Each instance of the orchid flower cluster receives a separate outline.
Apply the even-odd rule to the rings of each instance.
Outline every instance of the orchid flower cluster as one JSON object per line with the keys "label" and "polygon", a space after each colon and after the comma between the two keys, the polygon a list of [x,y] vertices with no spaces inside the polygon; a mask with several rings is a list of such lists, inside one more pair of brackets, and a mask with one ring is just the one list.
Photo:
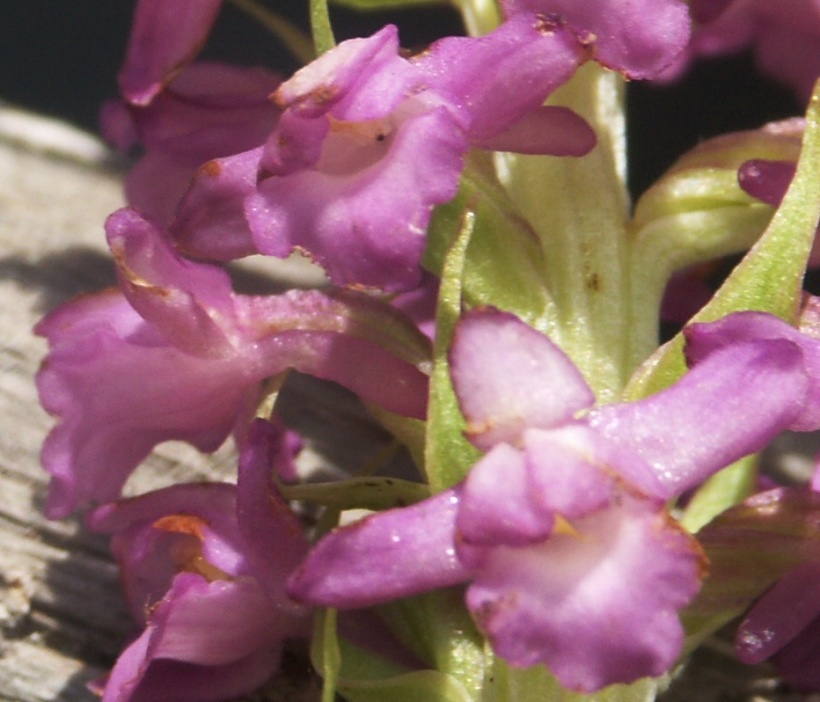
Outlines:
{"label": "orchid flower cluster", "polygon": [[[411,53],[402,49],[396,26],[336,43],[325,2],[311,1],[312,44],[270,10],[253,5],[307,61],[288,80],[266,70],[195,60],[222,8],[220,0],[139,0],[120,81],[121,97],[102,110],[104,134],[122,151],[139,145],[142,155],[126,179],[127,207],[111,214],[105,226],[120,285],[64,305],[38,323],[51,348],[37,378],[42,405],[57,418],[41,454],[51,482],[46,511],[54,519],[83,509],[90,529],[110,534],[137,631],[98,688],[104,702],[215,702],[253,691],[277,672],[284,647],[307,641],[324,699],[465,702],[654,699],[692,651],[720,627],[741,615],[736,651],[748,663],[772,658],[785,682],[800,690],[820,689],[820,484],[775,486],[760,476],[758,454],[783,432],[820,429],[820,301],[802,289],[820,217],[820,11],[816,0],[775,4],[754,0],[455,0],[467,31]],[[628,80],[670,80],[698,57],[753,48],[764,70],[789,83],[808,104],[805,117],[707,140],[682,157],[632,205],[626,187],[624,90]],[[281,420],[277,392],[292,369],[347,387],[414,459],[416,478],[355,474],[330,483],[307,483],[298,469],[302,438]],[[159,443],[175,439],[212,452],[233,436],[239,451],[236,483],[189,483],[124,499],[126,480]],[[247,257],[309,257],[326,275],[325,286],[270,295],[235,293],[228,265]],[[740,261],[715,291],[698,276],[698,265],[734,254]],[[660,319],[680,321],[680,332],[660,345]],[[398,6],[396,0],[350,0],[356,7]]]}

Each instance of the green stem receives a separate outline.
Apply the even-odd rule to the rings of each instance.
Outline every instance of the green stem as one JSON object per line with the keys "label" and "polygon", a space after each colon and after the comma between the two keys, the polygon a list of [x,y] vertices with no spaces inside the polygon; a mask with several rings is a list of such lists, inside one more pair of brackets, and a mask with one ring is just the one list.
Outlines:
{"label": "green stem", "polygon": [[332,28],[327,0],[310,0],[310,16],[311,28],[314,44],[316,49],[316,53],[320,55],[333,48],[336,44]]}
{"label": "green stem", "polygon": [[481,36],[493,31],[501,22],[502,12],[498,0],[451,0],[461,13],[468,36]]}
{"label": "green stem", "polygon": [[627,224],[629,203],[625,181],[625,156],[622,78],[589,62],[551,98],[550,104],[569,106],[588,120],[598,134],[598,144],[592,152],[582,158],[531,156],[504,154],[499,156],[499,173],[511,196],[539,236],[544,253],[546,283],[555,302],[557,328],[553,338],[579,367],[602,402],[616,399],[631,370],[626,361],[625,337],[629,334]]}
{"label": "green stem", "polygon": [[628,365],[634,368],[644,361],[657,345],[659,338],[659,326],[648,321],[658,321],[663,297],[670,278],[675,272],[692,265],[745,251],[760,237],[771,217],[771,208],[762,204],[725,206],[719,210],[683,212],[654,221],[635,232],[631,243],[630,290],[631,333],[628,339]]}

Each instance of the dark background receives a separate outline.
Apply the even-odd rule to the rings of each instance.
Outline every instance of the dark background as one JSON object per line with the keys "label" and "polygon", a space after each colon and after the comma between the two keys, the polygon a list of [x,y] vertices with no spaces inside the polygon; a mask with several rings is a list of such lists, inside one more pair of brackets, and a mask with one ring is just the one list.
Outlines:
{"label": "dark background", "polygon": [[[92,131],[96,130],[98,107],[102,100],[116,96],[115,76],[123,56],[134,0],[0,0],[0,100],[65,119]],[[742,56],[701,63],[682,81],[673,86],[659,87],[635,82],[629,86],[629,122],[630,144],[640,146],[630,153],[631,184],[638,194],[685,150],[704,138],[735,129],[754,128],[765,122],[801,113],[801,106],[784,90],[756,76],[750,56]],[[266,65],[288,75],[298,67],[268,32],[227,2],[203,56],[248,65]],[[333,17],[337,38],[368,35],[390,20],[399,24],[404,46],[419,46],[445,34],[461,31],[457,14],[449,9],[400,11],[361,14],[334,8]],[[307,27],[307,0],[268,0],[269,5],[300,25]]]}

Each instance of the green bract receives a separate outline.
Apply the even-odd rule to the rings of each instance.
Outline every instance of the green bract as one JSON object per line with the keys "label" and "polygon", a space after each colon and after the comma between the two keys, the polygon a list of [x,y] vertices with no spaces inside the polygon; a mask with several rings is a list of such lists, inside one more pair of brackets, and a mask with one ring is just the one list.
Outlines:
{"label": "green bract", "polygon": [[[820,208],[820,88],[817,88],[808,108],[803,143],[794,179],[783,201],[763,234],[710,301],[691,321],[702,322],[718,319],[732,312],[747,310],[766,311],[795,324],[802,295],[802,282],[816,230]],[[679,335],[658,351],[632,380],[626,394],[631,399],[643,397],[671,384],[684,372],[683,337]]]}

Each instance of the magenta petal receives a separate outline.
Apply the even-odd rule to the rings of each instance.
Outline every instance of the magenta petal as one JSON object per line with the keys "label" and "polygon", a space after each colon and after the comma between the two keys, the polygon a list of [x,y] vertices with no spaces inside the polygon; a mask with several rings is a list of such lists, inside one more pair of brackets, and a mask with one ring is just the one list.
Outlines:
{"label": "magenta petal", "polygon": [[277,670],[279,663],[279,651],[260,649],[249,656],[222,666],[205,666],[166,659],[153,659],[146,668],[144,648],[151,634],[146,632],[122,653],[108,678],[104,681],[105,687],[101,702],[222,702],[251,692],[261,686]]}
{"label": "magenta petal", "polygon": [[820,615],[820,561],[807,561],[797,566],[783,577],[758,601],[740,624],[736,641],[736,651],[741,661],[748,664],[755,664],[769,658],[796,637]]}
{"label": "magenta petal", "polygon": [[552,513],[539,504],[531,483],[524,454],[508,445],[501,443],[492,448],[469,472],[462,489],[462,504],[459,510],[456,525],[461,538],[470,545],[500,545],[519,546],[543,540],[551,533],[555,519]]}
{"label": "magenta petal", "polygon": [[[746,193],[759,200],[774,207],[779,207],[794,176],[796,169],[796,162],[790,161],[775,161],[759,159],[744,162],[738,171],[738,181],[740,186]],[[814,268],[820,265],[820,236],[816,235],[808,266]],[[820,233],[820,222],[818,222],[818,233]]]}
{"label": "magenta petal", "polygon": [[262,68],[247,68],[218,62],[200,61],[187,66],[147,108],[131,108],[131,113],[141,144],[150,150],[156,149],[195,159],[201,163],[210,158],[228,155],[262,145],[275,125],[279,111],[268,98],[281,83],[281,77]]}
{"label": "magenta petal", "polygon": [[104,702],[132,702],[135,698],[136,688],[145,672],[145,658],[150,645],[151,633],[147,629],[121,653],[114,667],[108,676],[102,683],[105,687],[102,698]]}
{"label": "magenta petal", "polygon": [[689,321],[712,297],[714,291],[702,276],[700,269],[696,266],[677,271],[668,279],[661,309],[661,319],[682,325]]}
{"label": "magenta petal", "polygon": [[123,285],[137,313],[120,294],[108,293],[71,303],[42,320],[35,331],[48,338],[51,351],[36,380],[44,408],[62,420],[43,445],[43,464],[54,477],[49,514],[64,516],[80,502],[115,499],[132,469],[160,442],[172,439],[187,440],[205,452],[216,449],[230,432],[247,397],[264,378],[292,368],[343,384],[366,400],[406,416],[423,417],[426,410],[430,341],[396,310],[365,295],[341,294],[330,296],[318,291],[293,291],[282,296],[256,297],[234,295],[225,271],[182,259],[170,248],[162,233],[132,210],[122,210],[109,218],[108,231]]}
{"label": "magenta petal", "polygon": [[560,17],[593,50],[595,59],[604,65],[624,73],[628,77],[641,79],[654,77],[670,64],[685,47],[689,38],[690,24],[686,3],[676,0],[502,0],[507,16],[528,12]]}
{"label": "magenta petal", "polygon": [[168,605],[159,607],[151,614],[148,627],[161,629],[161,635],[153,646],[153,655],[159,658],[168,658],[205,665],[222,665],[249,655],[268,642],[280,638],[276,633],[276,619],[271,612],[266,598],[259,584],[250,579],[239,579],[232,581],[217,580],[208,582],[198,574],[182,573],[176,577],[165,599]]}
{"label": "magenta petal", "polygon": [[440,284],[439,278],[428,272],[424,272],[419,286],[414,289],[395,295],[391,300],[391,305],[400,310],[411,319],[426,336],[432,340],[435,338],[435,316]]}
{"label": "magenta petal", "polygon": [[145,631],[123,653],[106,681],[104,699],[138,701],[220,700],[253,690],[275,671],[284,639],[307,634],[309,612],[286,597],[284,590],[286,576],[308,548],[298,521],[269,484],[277,441],[284,435],[265,423],[253,427],[240,458],[240,488],[226,484],[181,484],[98,508],[89,516],[88,523],[93,530],[113,532],[112,546],[120,567],[130,608]]}
{"label": "magenta petal", "polygon": [[472,145],[489,150],[506,151],[529,154],[545,154],[559,156],[582,156],[589,152],[598,142],[594,131],[584,119],[568,108],[545,106],[527,113],[504,131],[490,138],[482,140],[474,139]]}
{"label": "magenta petal", "polygon": [[294,599],[311,604],[342,608],[363,607],[463,582],[470,574],[456,558],[454,540],[454,524],[459,502],[457,489],[452,489],[410,507],[388,510],[332,532],[319,541],[288,583],[288,591]]}
{"label": "magenta petal", "polygon": [[764,16],[761,22],[766,28],[758,40],[756,48],[756,57],[762,73],[773,77],[793,89],[800,99],[808,102],[820,72],[820,7],[816,1],[806,0],[801,3],[791,3],[792,7],[777,8],[774,15]]}
{"label": "magenta petal", "polygon": [[663,507],[623,492],[617,504],[572,523],[573,534],[555,534],[545,542],[522,548],[499,547],[490,550],[467,593],[468,605],[498,654],[517,667],[544,663],[565,687],[589,693],[609,684],[665,673],[679,655],[684,632],[676,614],[700,588],[701,554],[694,540],[672,524]]}
{"label": "magenta petal", "polygon": [[779,652],[775,654],[772,660],[778,673],[789,688],[797,692],[812,693],[820,692],[820,618],[816,618],[794,639],[783,647]]}
{"label": "magenta petal", "polygon": [[365,402],[372,402],[392,412],[419,419],[426,416],[428,380],[429,340],[398,312],[370,296],[348,293],[324,294],[318,291],[292,291],[283,295],[264,298],[237,298],[237,315],[241,321],[246,343],[244,349],[245,375],[252,373],[260,379],[279,372],[288,367],[338,383],[358,394]]}
{"label": "magenta petal", "polygon": [[187,190],[200,162],[188,162],[173,154],[162,153],[154,151],[146,153],[138,160],[127,174],[124,189],[128,205],[158,221],[168,222],[172,219],[182,197]]}
{"label": "magenta petal", "polygon": [[102,115],[106,136],[121,148],[136,140],[144,148],[145,154],[127,176],[126,193],[129,204],[144,214],[163,222],[170,221],[179,202],[198,168],[207,161],[243,152],[263,144],[276,123],[279,111],[268,98],[281,82],[278,76],[262,69],[237,67],[213,62],[199,62],[186,67],[147,107],[121,106],[126,111],[127,126],[122,124],[123,116],[109,105]]}
{"label": "magenta petal", "polygon": [[308,611],[287,598],[283,588],[288,573],[308,549],[298,521],[269,483],[278,441],[284,433],[263,422],[254,426],[240,456],[239,485],[197,483],[177,485],[98,508],[87,519],[92,530],[113,532],[112,546],[121,570],[129,605],[144,631],[121,655],[105,684],[104,699],[136,702],[221,700],[251,691],[276,671],[283,640],[308,633]]}
{"label": "magenta petal", "polygon": [[721,468],[746,455],[761,450],[775,436],[795,422],[804,403],[808,386],[801,351],[789,341],[765,340],[734,344],[714,352],[694,366],[677,384],[657,394],[633,403],[604,405],[593,409],[586,419],[590,426],[613,445],[632,452],[655,469],[654,481],[647,482],[644,474],[632,473],[626,463],[618,471],[650,495],[667,499],[695,486]]}
{"label": "magenta petal", "polygon": [[181,200],[170,228],[176,243],[182,251],[203,258],[219,261],[228,261],[258,252],[244,212],[245,198],[255,191],[257,174],[262,151],[260,147],[253,150],[227,157],[212,160],[202,166],[195,175],[190,187]]}
{"label": "magenta petal", "polygon": [[[343,298],[335,301],[315,291],[243,302],[236,315],[247,322],[238,348],[226,358],[198,358],[172,346],[132,310],[124,298],[115,294],[84,298],[44,318],[36,332],[49,338],[51,351],[36,380],[43,407],[61,420],[45,441],[42,455],[43,465],[53,478],[47,510],[51,516],[66,516],[75,506],[93,500],[107,501],[116,498],[130,472],[160,442],[173,439],[188,441],[204,452],[215,450],[229,435],[247,394],[252,393],[263,378],[291,367],[342,383],[368,400],[419,418],[425,413],[427,377],[413,362],[401,358],[410,349],[397,347],[398,358],[377,339],[391,324],[398,330],[405,323],[375,302],[356,297],[352,308]],[[427,339],[419,335],[408,339],[422,348],[427,347]],[[376,331],[367,327],[368,320],[382,326]]]}
{"label": "magenta petal", "polygon": [[135,10],[133,27],[127,50],[126,59],[118,77],[121,91],[128,101],[138,105],[147,105],[182,66],[193,58],[205,41],[222,3],[222,0],[140,0]]}
{"label": "magenta petal", "polygon": [[753,197],[775,207],[779,205],[794,176],[797,163],[785,161],[770,161],[757,159],[744,162],[738,172],[738,180],[742,189]]}
{"label": "magenta petal", "polygon": [[224,665],[250,654],[271,639],[269,631],[272,621],[268,613],[266,600],[259,586],[250,579],[233,581],[219,580],[209,582],[199,575],[192,573],[181,573],[175,577],[163,600],[154,607],[148,618],[147,629],[152,632],[151,645],[147,653],[152,658],[166,658],[204,665]]}
{"label": "magenta petal", "polygon": [[[567,520],[575,520],[604,507],[617,498],[616,467],[606,465],[614,453],[606,440],[602,440],[586,426],[574,424],[552,430],[528,429],[523,436],[523,451],[502,443],[495,446],[473,467],[464,482],[457,526],[462,541],[472,546],[522,546],[547,539],[555,526],[557,517]],[[633,455],[622,451],[621,461],[632,466],[640,460]],[[459,554],[465,562],[478,567],[471,559],[477,554],[472,550]]]}
{"label": "magenta petal", "polygon": [[213,317],[231,315],[233,298],[230,278],[224,270],[183,259],[174,252],[160,230],[134,210],[125,208],[113,213],[106,222],[106,232],[110,248],[117,262],[119,278],[122,290],[135,310],[179,349],[200,357],[216,357],[229,355],[232,350],[230,341]]}
{"label": "magenta petal", "polygon": [[292,110],[286,110],[277,124],[275,139],[271,139],[263,146],[258,167],[257,180],[261,177],[267,178],[273,176],[287,176],[307,168],[314,168],[321,158],[323,146],[331,131],[328,120],[305,117]]}
{"label": "magenta petal", "polygon": [[101,106],[99,114],[100,129],[102,137],[118,151],[124,153],[128,151],[137,143],[138,137],[133,119],[126,103],[119,100],[108,100]]}
{"label": "magenta petal", "polygon": [[274,97],[276,104],[283,108],[293,108],[297,114],[306,117],[317,117],[330,111],[341,120],[355,122],[377,119],[390,113],[413,86],[420,83],[409,64],[398,56],[399,44],[397,27],[388,24],[370,37],[350,39],[341,43],[300,70],[290,79],[281,85]]}
{"label": "magenta petal", "polygon": [[154,608],[144,633],[124,651],[107,680],[103,700],[114,702],[184,702],[218,702],[234,695],[249,692],[264,682],[278,667],[280,642],[270,633],[275,622],[266,615],[264,596],[252,581],[218,582],[209,583],[196,574],[182,573],[175,578],[167,594]]}
{"label": "magenta petal", "polygon": [[[416,65],[398,55],[397,29],[389,26],[369,38],[348,40],[327,52],[280,86],[272,99],[284,111],[262,152],[253,191],[245,198],[244,209],[257,251],[282,258],[299,249],[323,266],[331,280],[340,285],[360,285],[394,291],[415,288],[421,277],[420,258],[426,243],[425,232],[434,207],[455,197],[468,143],[456,110],[436,92]],[[232,202],[232,179],[228,178],[228,193],[219,201]]]}
{"label": "magenta petal", "polygon": [[720,15],[734,0],[689,0],[690,10],[693,19],[697,22],[702,24],[712,21]]}
{"label": "magenta petal", "polygon": [[248,563],[256,579],[262,584],[269,597],[281,604],[288,601],[284,591],[285,581],[284,575],[292,572],[308,552],[308,542],[299,519],[289,508],[273,484],[274,463],[288,449],[284,444],[288,440],[283,426],[276,427],[259,418],[252,423],[248,437],[240,458],[237,492],[237,516],[239,529],[248,547]]}
{"label": "magenta petal", "polygon": [[[569,79],[580,64],[587,60],[588,54],[575,35],[560,24],[542,15],[524,13],[510,19],[488,35],[481,37],[447,37],[435,43],[415,61],[436,92],[447,97],[467,125],[467,133],[472,143],[480,146],[494,144],[493,140],[507,130],[514,130],[506,139],[501,137],[498,145],[523,146],[526,153],[540,153],[539,147],[557,146],[560,154],[566,149],[544,134],[536,139],[532,133],[540,121],[545,128],[570,129],[574,137],[583,136],[583,128],[565,116],[551,115],[541,109],[546,98],[559,86]],[[529,145],[523,138],[528,131],[530,139]],[[541,116],[529,117],[532,111]]]}
{"label": "magenta petal", "polygon": [[571,360],[544,335],[526,325],[513,315],[489,308],[465,314],[456,329],[450,355],[451,374],[456,394],[468,423],[468,433],[476,445],[486,449],[500,442],[518,444],[524,430],[532,427],[549,428],[570,420],[577,412],[590,406],[594,401],[594,395]]}
{"label": "magenta petal", "polygon": [[637,471],[638,458],[626,452],[617,455],[608,442],[582,424],[573,424],[547,431],[536,429],[528,430],[524,436],[524,451],[530,478],[530,499],[540,504],[541,508],[571,521],[603,508],[618,498],[619,485],[617,468],[624,462]]}
{"label": "magenta petal", "polygon": [[190,356],[168,346],[167,342],[136,314],[124,298],[114,292],[85,298],[60,308],[39,323],[36,332],[48,338],[51,350],[37,377],[38,392],[45,409],[62,420],[43,443],[42,464],[53,477],[46,512],[52,517],[64,517],[78,504],[93,499],[105,501],[115,498],[133,468],[160,442],[171,439],[187,440],[203,451],[215,450],[228,436],[248,385],[236,384],[237,372],[228,366],[215,367],[213,363]]}
{"label": "magenta petal", "polygon": [[[711,323],[690,325],[684,332],[687,340],[686,353],[688,363],[696,366],[715,352],[738,343],[757,340],[780,340],[793,343],[802,354],[803,369],[809,380],[808,394],[803,398],[798,415],[787,428],[798,431],[811,431],[820,428],[820,339],[804,333],[772,315],[754,312],[741,312],[733,314]],[[781,394],[786,396],[790,391],[790,385],[785,381],[786,373],[784,369],[784,383]],[[795,400],[800,402],[799,396],[795,396]]]}
{"label": "magenta petal", "polygon": [[177,485],[133,498],[109,503],[92,511],[87,518],[89,529],[112,534],[112,550],[119,564],[126,595],[135,620],[143,624],[149,607],[163,598],[180,566],[191,567],[197,556],[204,556],[208,563],[232,577],[248,573],[246,549],[236,523],[236,491],[233,485],[219,483],[198,483]]}
{"label": "magenta petal", "polygon": [[322,157],[315,167],[280,176],[270,176],[259,182],[258,191],[246,200],[245,211],[258,251],[281,257],[301,248],[326,269],[330,279],[339,284],[358,284],[395,290],[416,286],[421,276],[420,257],[426,243],[425,231],[434,206],[454,197],[467,141],[452,125],[452,115],[442,107],[422,111],[410,105],[403,114],[396,114],[381,138],[375,135],[367,142],[364,137],[375,128],[370,124],[331,131],[322,148]]}
{"label": "magenta petal", "polygon": [[183,484],[102,506],[89,514],[88,525],[93,530],[114,533],[112,548],[119,562],[130,603],[136,604],[135,618],[141,619],[147,605],[157,601],[168,588],[174,568],[183,567],[196,570],[199,554],[213,567],[232,578],[252,578],[260,584],[272,607],[281,612],[283,617],[300,617],[305,613],[288,600],[284,593],[284,580],[307,553],[308,545],[300,521],[289,509],[270,481],[279,461],[291,459],[281,454],[289,449],[282,444],[289,438],[284,428],[258,419],[253,423],[240,455],[238,486],[207,483]]}

